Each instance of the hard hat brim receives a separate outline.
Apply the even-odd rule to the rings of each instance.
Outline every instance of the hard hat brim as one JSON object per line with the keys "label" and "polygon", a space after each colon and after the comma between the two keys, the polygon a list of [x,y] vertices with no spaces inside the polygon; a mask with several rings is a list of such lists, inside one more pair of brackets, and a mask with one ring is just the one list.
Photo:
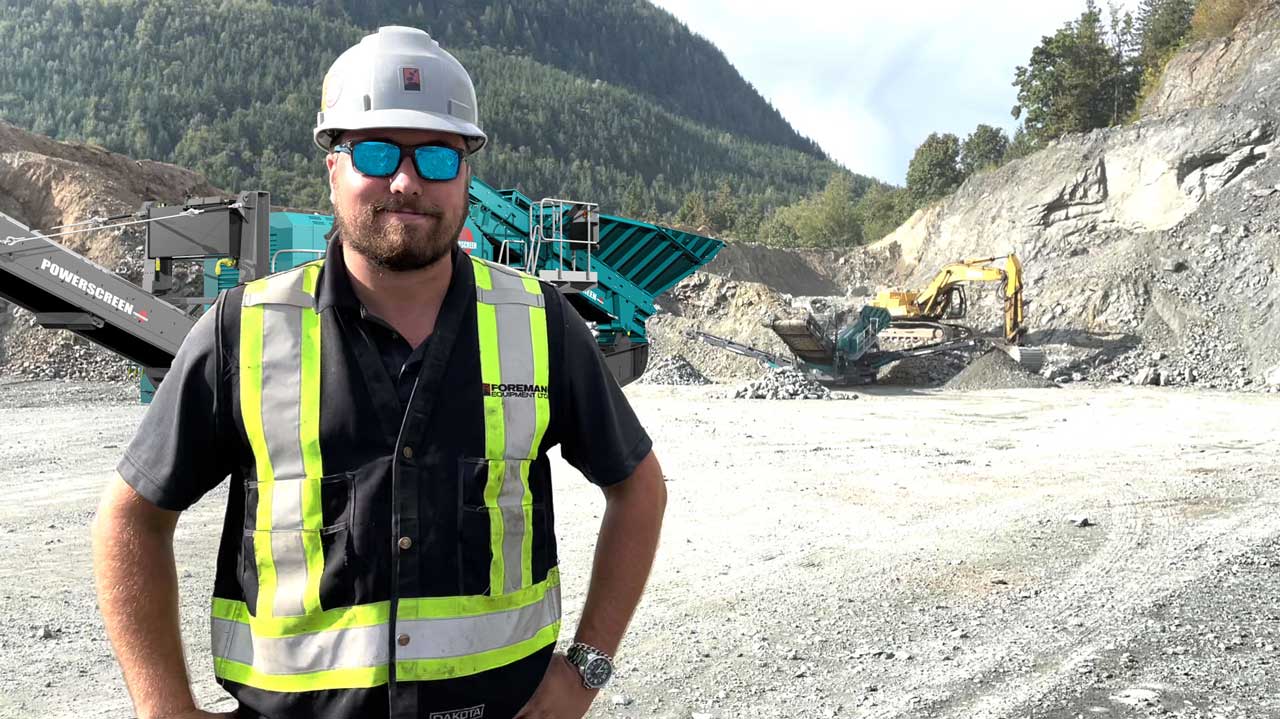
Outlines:
{"label": "hard hat brim", "polygon": [[323,124],[316,127],[313,132],[314,143],[322,150],[331,152],[338,136],[343,132],[358,130],[383,129],[432,130],[456,134],[462,137],[466,144],[467,154],[472,154],[480,150],[487,142],[487,136],[477,125],[434,113],[402,109],[370,110],[359,114],[359,122]]}

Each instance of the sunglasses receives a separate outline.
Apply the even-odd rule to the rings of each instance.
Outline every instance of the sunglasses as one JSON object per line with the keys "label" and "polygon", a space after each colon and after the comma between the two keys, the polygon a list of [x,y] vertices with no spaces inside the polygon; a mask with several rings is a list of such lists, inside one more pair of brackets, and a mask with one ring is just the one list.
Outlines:
{"label": "sunglasses", "polygon": [[338,144],[333,147],[333,151],[351,154],[353,168],[362,175],[378,178],[388,178],[396,173],[406,153],[411,154],[416,171],[424,181],[449,181],[457,178],[463,153],[453,148],[439,145],[422,145],[414,147],[405,147],[391,142],[379,140],[366,140]]}

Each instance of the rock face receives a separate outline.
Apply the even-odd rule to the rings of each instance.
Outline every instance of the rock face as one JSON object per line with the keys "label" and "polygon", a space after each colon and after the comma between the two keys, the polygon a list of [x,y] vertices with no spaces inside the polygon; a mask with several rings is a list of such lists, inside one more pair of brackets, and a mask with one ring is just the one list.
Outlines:
{"label": "rock face", "polygon": [[[169,164],[131,159],[91,145],[55,141],[0,122],[0,211],[36,229],[137,211],[143,201],[180,202],[186,197],[223,194],[197,173]],[[124,379],[130,366],[124,359],[68,332],[43,330],[29,313],[0,300],[0,373],[43,378]],[[70,235],[58,239],[59,243],[136,282],[140,279],[143,235],[135,227]],[[188,280],[199,272],[189,264],[175,263],[175,274]]]}
{"label": "rock face", "polygon": [[1160,84],[1149,96],[1141,109],[1142,116],[1168,115],[1182,111],[1224,104],[1231,105],[1247,102],[1254,97],[1274,92],[1272,86],[1280,69],[1280,28],[1276,22],[1280,12],[1280,3],[1269,0],[1258,9],[1243,19],[1235,32],[1225,38],[1200,42],[1188,48],[1170,60]]}

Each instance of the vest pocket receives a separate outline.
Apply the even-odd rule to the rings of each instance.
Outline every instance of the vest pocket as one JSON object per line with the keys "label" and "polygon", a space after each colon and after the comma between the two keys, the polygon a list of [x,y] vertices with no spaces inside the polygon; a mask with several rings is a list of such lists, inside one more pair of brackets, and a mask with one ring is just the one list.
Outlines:
{"label": "vest pocket", "polygon": [[[300,616],[323,610],[321,597],[331,600],[323,602],[324,606],[340,606],[341,602],[330,596],[333,590],[345,595],[354,577],[351,528],[354,482],[351,473],[341,473],[314,480],[277,480],[267,485],[257,482],[246,483],[246,513],[241,552],[240,571],[241,586],[251,613],[259,611],[259,598],[268,593],[272,616]],[[258,513],[270,511],[270,521],[259,523]]]}
{"label": "vest pocket", "polygon": [[535,484],[530,475],[536,465],[531,459],[505,459],[501,474],[496,476],[491,467],[495,462],[482,458],[464,458],[459,461],[458,559],[459,595],[487,594],[493,596],[510,593],[545,579],[547,568],[544,561],[536,561],[548,554],[548,510],[545,501],[534,502],[532,492],[525,487]]}

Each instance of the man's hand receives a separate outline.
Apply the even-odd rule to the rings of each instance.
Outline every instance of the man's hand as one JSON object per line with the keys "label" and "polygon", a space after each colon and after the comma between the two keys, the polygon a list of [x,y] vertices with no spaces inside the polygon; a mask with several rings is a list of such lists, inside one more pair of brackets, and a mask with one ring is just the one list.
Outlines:
{"label": "man's hand", "polygon": [[582,677],[568,662],[563,654],[555,653],[541,682],[532,697],[517,714],[515,719],[582,719],[599,691],[587,689],[583,684]]}

